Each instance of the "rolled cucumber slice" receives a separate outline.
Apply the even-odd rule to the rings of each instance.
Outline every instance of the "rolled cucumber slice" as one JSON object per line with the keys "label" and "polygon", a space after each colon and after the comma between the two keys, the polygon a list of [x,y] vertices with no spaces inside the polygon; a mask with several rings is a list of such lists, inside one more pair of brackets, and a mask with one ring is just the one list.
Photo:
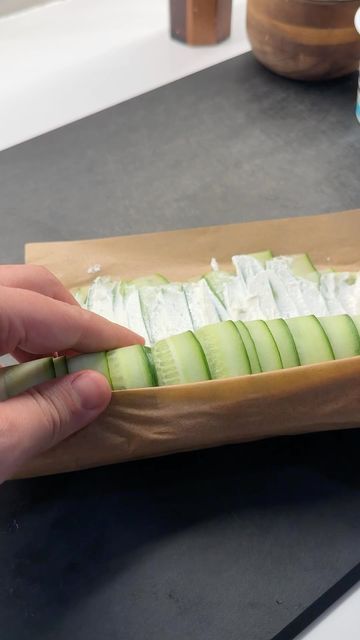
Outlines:
{"label": "rolled cucumber slice", "polygon": [[328,338],[335,356],[335,359],[339,359],[356,356],[360,355],[360,340],[358,331],[354,322],[349,315],[339,315],[318,318]]}
{"label": "rolled cucumber slice", "polygon": [[125,310],[127,319],[127,326],[136,333],[144,338],[146,345],[150,345],[151,342],[147,327],[144,318],[140,294],[141,289],[132,285],[125,285],[123,297]]}
{"label": "rolled cucumber slice", "polygon": [[224,286],[235,277],[227,272],[223,271],[212,271],[207,274],[204,277],[209,287],[213,293],[218,299],[225,308]]}
{"label": "rolled cucumber slice", "polygon": [[203,279],[195,282],[187,282],[183,284],[183,288],[186,298],[194,330],[201,328],[200,327],[219,322],[220,317],[213,299],[214,297],[209,288],[205,280]]}
{"label": "rolled cucumber slice", "polygon": [[307,253],[302,254],[298,254],[291,256],[291,269],[294,275],[302,277],[311,280],[317,284],[319,284],[320,278],[319,274]]}
{"label": "rolled cucumber slice", "polygon": [[94,280],[89,289],[87,300],[87,309],[97,314],[102,316],[111,321],[114,321],[114,312],[113,308],[114,296],[114,289],[116,285],[109,277],[99,277]]}
{"label": "rolled cucumber slice", "polygon": [[60,356],[53,359],[54,369],[56,378],[62,377],[68,374],[68,370],[67,366],[66,357],[64,356]]}
{"label": "rolled cucumber slice", "polygon": [[261,373],[261,368],[258,356],[256,350],[254,342],[251,336],[249,331],[245,325],[243,321],[236,321],[234,324],[239,332],[244,344],[249,360],[251,371],[251,373]]}
{"label": "rolled cucumber slice", "polygon": [[287,319],[286,322],[292,334],[299,357],[301,365],[313,364],[334,359],[334,354],[330,342],[319,321],[314,315]]}
{"label": "rolled cucumber slice", "polygon": [[66,358],[69,373],[73,373],[79,371],[89,369],[97,371],[105,376],[111,385],[109,369],[105,352],[95,352],[97,353],[86,354],[82,354]]}
{"label": "rolled cucumber slice", "polygon": [[270,260],[273,258],[273,254],[271,250],[264,250],[262,251],[248,254],[254,258],[255,258],[265,266],[266,261]]}
{"label": "rolled cucumber slice", "polygon": [[180,384],[210,380],[210,375],[205,356],[200,344],[192,332],[188,331],[187,332],[167,338],[156,343],[152,349],[152,354],[157,375],[159,386]]}
{"label": "rolled cucumber slice", "polygon": [[17,396],[31,388],[55,378],[55,373],[53,361],[52,357],[48,357],[3,368],[0,373],[0,399],[5,400]]}
{"label": "rolled cucumber slice", "polygon": [[279,350],[284,369],[300,365],[300,361],[292,335],[286,323],[283,319],[272,319],[265,322],[270,330]]}
{"label": "rolled cucumber slice", "polygon": [[262,371],[269,371],[283,368],[282,362],[279,350],[270,330],[264,320],[252,320],[244,322],[254,342],[260,365]]}
{"label": "rolled cucumber slice", "polygon": [[201,345],[204,352],[212,379],[232,377],[250,374],[251,370],[248,356],[242,339],[238,330],[232,320],[220,323],[212,324],[199,329],[194,333]]}
{"label": "rolled cucumber slice", "polygon": [[112,388],[115,390],[141,388],[156,386],[156,378],[147,355],[146,348],[140,345],[134,345],[113,350],[107,352],[107,359]]}
{"label": "rolled cucumber slice", "polygon": [[194,329],[185,293],[181,285],[177,283],[173,283],[156,287],[144,287],[139,290],[142,311],[145,324],[147,329],[151,344],[168,337]]}

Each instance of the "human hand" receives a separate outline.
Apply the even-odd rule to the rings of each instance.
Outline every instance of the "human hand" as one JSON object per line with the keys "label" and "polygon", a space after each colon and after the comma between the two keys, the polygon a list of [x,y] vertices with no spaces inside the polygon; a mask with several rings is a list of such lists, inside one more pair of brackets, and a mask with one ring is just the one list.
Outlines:
{"label": "human hand", "polygon": [[[22,362],[47,355],[58,353],[103,351],[136,343],[143,343],[143,339],[129,330],[119,326],[81,308],[72,296],[54,276],[44,268],[33,265],[16,266],[0,266],[0,356],[9,353]],[[0,482],[10,477],[25,460],[51,447],[92,421],[105,409],[111,399],[111,389],[105,377],[94,371],[82,371],[48,382],[26,392],[15,398],[0,402]]]}

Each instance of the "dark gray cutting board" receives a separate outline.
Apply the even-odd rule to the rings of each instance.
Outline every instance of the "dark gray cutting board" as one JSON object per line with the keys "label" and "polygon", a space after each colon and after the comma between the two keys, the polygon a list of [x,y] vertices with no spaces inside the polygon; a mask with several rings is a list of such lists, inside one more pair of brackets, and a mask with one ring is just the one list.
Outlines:
{"label": "dark gray cutting board", "polygon": [[[291,638],[359,578],[360,495],[358,461],[360,431],[352,431],[280,439],[181,455],[50,478],[8,483],[0,489],[0,627],[1,640],[111,640],[263,640]],[[23,242],[81,238],[339,210],[359,207],[359,131],[354,116],[356,76],[323,85],[296,84],[269,74],[249,54],[217,66],[0,154],[0,249],[3,263],[23,260]]]}

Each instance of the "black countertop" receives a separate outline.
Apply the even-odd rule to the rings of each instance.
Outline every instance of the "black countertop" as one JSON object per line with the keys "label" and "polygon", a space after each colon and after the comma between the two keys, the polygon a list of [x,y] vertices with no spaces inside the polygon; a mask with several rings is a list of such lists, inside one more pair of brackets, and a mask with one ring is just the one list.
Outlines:
{"label": "black countertop", "polygon": [[[0,627],[2,640],[84,640],[177,640],[262,640],[290,638],[359,577],[360,502],[358,461],[359,431],[351,431],[279,439],[175,456],[48,478],[9,482],[0,489]],[[1,262],[22,262],[24,242],[87,238],[339,210],[360,207],[360,130],[354,115],[356,76],[321,85],[296,84],[268,73],[246,54],[29,142],[0,153]]]}

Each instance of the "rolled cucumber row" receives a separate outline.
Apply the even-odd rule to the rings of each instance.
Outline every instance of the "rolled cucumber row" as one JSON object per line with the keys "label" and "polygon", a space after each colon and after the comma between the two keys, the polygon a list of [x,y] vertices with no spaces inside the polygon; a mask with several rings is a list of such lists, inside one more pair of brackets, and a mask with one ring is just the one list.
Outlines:
{"label": "rolled cucumber row", "polygon": [[0,400],[10,399],[39,384],[80,370],[93,369],[105,376],[113,390],[131,389],[193,383],[214,379],[227,378],[260,373],[274,370],[356,356],[360,356],[360,316],[342,315],[323,318],[308,316],[286,319],[240,321],[234,322],[229,320],[205,326],[194,332],[188,331],[158,341],[152,348],[136,345],[99,353],[83,354],[71,357],[45,358],[0,369]]}

